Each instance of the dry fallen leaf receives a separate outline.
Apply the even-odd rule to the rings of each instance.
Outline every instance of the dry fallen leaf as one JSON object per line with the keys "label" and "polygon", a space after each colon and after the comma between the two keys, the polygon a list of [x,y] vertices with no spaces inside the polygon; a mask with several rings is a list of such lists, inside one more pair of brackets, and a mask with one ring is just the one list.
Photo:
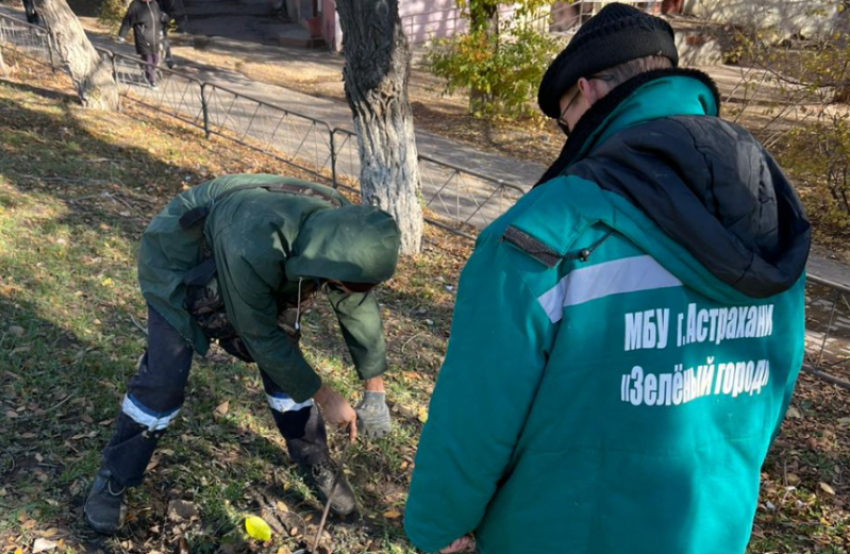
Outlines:
{"label": "dry fallen leaf", "polygon": [[794,406],[790,406],[787,411],[786,413],[786,417],[792,419],[802,419],[802,415],[798,408]]}
{"label": "dry fallen leaf", "polygon": [[36,539],[33,545],[33,554],[37,554],[41,552],[51,551],[57,547],[57,543],[44,538]]}
{"label": "dry fallen leaf", "polygon": [[392,510],[391,510],[384,513],[383,517],[387,519],[396,519],[400,517],[401,515],[398,511]]}
{"label": "dry fallen leaf", "polygon": [[836,493],[832,486],[824,482],[819,482],[819,488],[828,494],[832,496],[834,496]]}
{"label": "dry fallen leaf", "polygon": [[169,502],[167,511],[169,519],[176,522],[193,519],[198,517],[198,509],[194,504],[177,499],[179,500],[173,500]]}
{"label": "dry fallen leaf", "polygon": [[219,415],[225,415],[228,413],[229,409],[229,401],[225,401],[215,408],[215,413]]}

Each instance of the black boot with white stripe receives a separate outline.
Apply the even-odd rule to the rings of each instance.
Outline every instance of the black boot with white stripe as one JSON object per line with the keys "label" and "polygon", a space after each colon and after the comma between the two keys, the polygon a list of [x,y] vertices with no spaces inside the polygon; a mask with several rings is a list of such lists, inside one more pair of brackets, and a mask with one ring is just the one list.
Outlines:
{"label": "black boot with white stripe", "polygon": [[124,501],[126,487],[119,485],[114,479],[110,471],[102,467],[98,471],[94,482],[86,500],[84,511],[86,519],[90,526],[99,533],[109,535],[115,534],[123,527],[126,515],[126,507]]}

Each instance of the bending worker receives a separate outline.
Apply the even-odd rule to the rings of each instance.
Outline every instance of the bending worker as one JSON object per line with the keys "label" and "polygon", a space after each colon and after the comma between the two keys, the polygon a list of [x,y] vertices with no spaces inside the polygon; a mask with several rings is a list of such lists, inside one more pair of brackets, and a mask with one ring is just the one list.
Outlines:
{"label": "bending worker", "polygon": [[[371,437],[390,431],[390,418],[381,377],[387,367],[380,309],[370,289],[393,276],[397,262],[400,231],[391,216],[375,207],[352,205],[332,188],[272,175],[235,175],[216,179],[179,194],[154,218],[142,237],[138,269],[142,293],[148,304],[148,348],[139,363],[138,373],[130,379],[115,427],[84,509],[88,523],[96,530],[110,535],[122,527],[125,513],[124,498],[126,488],[139,485],[160,436],[180,412],[193,353],[205,354],[213,340],[238,359],[257,362],[274,420],[292,457],[321,498],[327,499],[336,472],[329,451],[323,418],[349,428],[352,441],[359,429]],[[360,377],[365,383],[365,395],[355,411],[340,394],[324,384],[299,350],[300,316],[315,294],[325,289]],[[331,506],[336,514],[347,515],[356,509],[355,494],[342,475]]]}

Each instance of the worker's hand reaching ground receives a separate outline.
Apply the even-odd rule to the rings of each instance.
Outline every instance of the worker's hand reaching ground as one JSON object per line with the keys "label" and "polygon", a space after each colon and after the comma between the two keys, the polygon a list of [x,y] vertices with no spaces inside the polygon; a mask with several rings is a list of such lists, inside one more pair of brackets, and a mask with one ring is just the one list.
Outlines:
{"label": "worker's hand reaching ground", "polygon": [[322,385],[318,392],[315,394],[314,398],[321,408],[324,419],[330,423],[344,428],[348,427],[350,441],[355,442],[357,435],[357,414],[347,401],[337,392],[326,385]]}
{"label": "worker's hand reaching ground", "polygon": [[374,438],[378,438],[388,434],[391,430],[391,418],[390,411],[386,403],[386,396],[385,392],[376,392],[366,390],[362,400],[355,409],[358,419],[360,429],[366,437]]}

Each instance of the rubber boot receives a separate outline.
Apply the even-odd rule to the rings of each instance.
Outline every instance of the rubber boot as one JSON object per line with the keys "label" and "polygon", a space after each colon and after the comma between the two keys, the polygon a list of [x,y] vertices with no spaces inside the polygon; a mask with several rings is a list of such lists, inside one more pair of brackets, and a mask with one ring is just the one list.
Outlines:
{"label": "rubber boot", "polygon": [[107,535],[115,534],[123,527],[126,515],[126,507],[124,501],[126,487],[121,486],[113,479],[110,471],[100,467],[86,500],[84,511],[86,519],[90,526],[99,533]]}
{"label": "rubber boot", "polygon": [[[338,467],[329,457],[327,460],[311,465],[300,465],[301,469],[308,483],[318,494],[322,503],[326,503],[331,491]],[[346,516],[354,512],[356,508],[356,496],[350,484],[343,473],[340,473],[339,479],[333,493],[331,504],[331,511],[339,516]]]}

